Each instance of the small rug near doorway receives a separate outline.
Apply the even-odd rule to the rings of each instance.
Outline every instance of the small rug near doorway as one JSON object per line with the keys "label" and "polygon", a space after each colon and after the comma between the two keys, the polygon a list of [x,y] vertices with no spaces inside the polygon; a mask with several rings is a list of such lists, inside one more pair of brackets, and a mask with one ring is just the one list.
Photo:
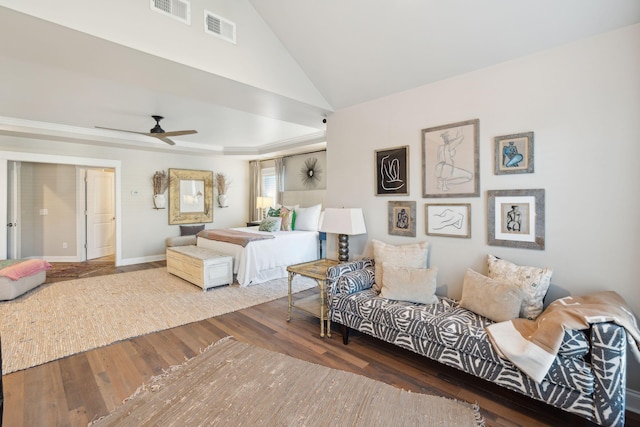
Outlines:
{"label": "small rug near doorway", "polygon": [[117,270],[113,261],[92,261],[90,262],[84,262],[80,263],[76,262],[54,262],[50,263],[52,268],[47,271],[47,282],[65,280],[99,275],[112,274],[116,273]]}
{"label": "small rug near doorway", "polygon": [[232,426],[420,426],[461,427],[483,426],[484,422],[477,406],[441,397],[409,392],[363,376],[318,365],[240,342],[228,337],[217,342],[201,354],[155,378],[139,389],[121,406],[104,418],[94,421],[90,426],[200,426],[209,425]]}
{"label": "small rug near doorway", "polygon": [[[200,288],[167,272],[166,268],[152,269],[58,282],[43,285],[14,300],[0,302],[0,335],[2,339],[2,370],[4,374],[24,369],[84,351],[104,346],[114,342],[178,326],[228,313],[286,296],[288,292],[287,278],[279,279],[248,287],[235,285],[218,287],[205,292]],[[315,280],[296,275],[293,284],[293,291],[297,292],[317,286]],[[287,312],[283,312],[281,317],[285,322]]]}

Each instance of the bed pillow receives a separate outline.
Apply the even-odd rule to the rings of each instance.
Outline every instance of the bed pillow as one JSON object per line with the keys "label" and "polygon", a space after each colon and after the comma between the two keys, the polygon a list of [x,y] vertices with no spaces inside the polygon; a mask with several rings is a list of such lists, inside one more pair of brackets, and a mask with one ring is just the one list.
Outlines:
{"label": "bed pillow", "polygon": [[282,206],[280,209],[280,218],[282,219],[281,226],[282,231],[293,231],[295,226],[296,214],[295,210]]}
{"label": "bed pillow", "polygon": [[270,232],[280,231],[281,227],[282,217],[274,217],[268,216],[262,220],[259,226],[259,231],[263,231]]}
{"label": "bed pillow", "polygon": [[464,279],[462,295],[460,302],[461,306],[480,315],[488,318],[496,322],[500,322],[518,318],[522,301],[522,290],[517,284],[507,283],[492,279],[478,273],[471,269],[467,269]]}
{"label": "bed pillow", "polygon": [[276,208],[278,209],[271,207],[268,208],[267,216],[272,217],[280,217],[280,208]]}
{"label": "bed pillow", "polygon": [[383,281],[383,273],[382,264],[386,262],[397,267],[420,268],[427,268],[428,257],[429,253],[429,243],[425,241],[421,243],[396,246],[382,242],[377,240],[373,240],[375,268],[375,281],[372,289],[380,293]]}
{"label": "bed pillow", "polygon": [[204,230],[205,226],[203,223],[202,225],[194,226],[187,226],[181,225],[180,228],[180,235],[183,236],[188,236],[195,235],[199,232],[203,230]]}
{"label": "bed pillow", "polygon": [[318,204],[307,208],[297,208],[295,211],[295,225],[294,229],[298,230],[317,231],[319,227],[320,216],[322,211],[322,205]]}
{"label": "bed pillow", "polygon": [[489,254],[487,259],[488,269],[488,277],[502,281],[519,285],[523,292],[523,298],[520,313],[520,317],[534,320],[539,316],[543,309],[543,304],[544,298],[548,290],[553,270],[549,268],[541,268],[525,266],[519,266],[510,262],[501,259]]}
{"label": "bed pillow", "polygon": [[382,262],[383,277],[383,281],[380,295],[381,297],[395,300],[426,304],[432,304],[437,303],[438,299],[435,295],[436,287],[437,269],[398,267],[387,262]]}

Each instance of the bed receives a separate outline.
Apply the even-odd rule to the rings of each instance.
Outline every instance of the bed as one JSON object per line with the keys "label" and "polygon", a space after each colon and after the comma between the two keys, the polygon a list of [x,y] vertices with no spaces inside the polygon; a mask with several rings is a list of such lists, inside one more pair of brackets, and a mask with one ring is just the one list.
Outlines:
{"label": "bed", "polygon": [[[268,232],[258,231],[258,227],[241,227],[230,229],[257,234],[272,235],[274,238],[249,242],[245,247],[227,242],[207,239],[202,237],[197,237],[197,246],[208,248],[233,257],[233,272],[238,283],[243,287],[258,284],[274,279],[287,277],[286,268],[290,265],[311,261],[319,259],[319,231],[315,230],[303,230]],[[312,190],[308,191],[284,191],[283,196],[283,205],[292,206],[296,205],[303,208],[314,206],[319,204],[323,206],[326,190]]]}
{"label": "bed", "polygon": [[208,248],[233,257],[233,272],[240,286],[254,285],[278,278],[287,277],[286,267],[290,265],[319,259],[319,233],[315,231],[279,231],[271,233],[258,231],[258,227],[244,227],[231,229],[257,234],[274,235],[273,239],[260,240],[251,242],[245,247],[239,245],[221,241],[211,240],[201,237],[197,237],[197,246]]}

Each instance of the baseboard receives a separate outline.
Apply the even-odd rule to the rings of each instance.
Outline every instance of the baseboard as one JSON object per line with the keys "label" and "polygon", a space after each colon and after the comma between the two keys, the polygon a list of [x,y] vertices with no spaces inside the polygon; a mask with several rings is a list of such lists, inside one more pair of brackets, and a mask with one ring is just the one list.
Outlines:
{"label": "baseboard", "polygon": [[638,391],[627,388],[626,391],[626,410],[636,413],[640,413],[640,392]]}
{"label": "baseboard", "polygon": [[134,258],[122,259],[118,266],[122,266],[138,264],[150,262],[154,262],[166,260],[166,256],[164,253],[159,255],[155,255],[151,256]]}
{"label": "baseboard", "polygon": [[81,261],[79,257],[77,256],[44,256],[42,258],[49,262],[79,262]]}

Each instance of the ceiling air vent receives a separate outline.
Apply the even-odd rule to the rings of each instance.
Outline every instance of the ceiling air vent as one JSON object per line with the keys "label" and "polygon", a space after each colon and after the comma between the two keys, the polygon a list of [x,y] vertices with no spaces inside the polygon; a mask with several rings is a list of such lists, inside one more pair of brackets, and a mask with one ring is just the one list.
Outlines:
{"label": "ceiling air vent", "polygon": [[236,44],[236,24],[217,15],[205,10],[204,19],[204,28],[205,32],[214,35],[232,43]]}
{"label": "ceiling air vent", "polygon": [[150,0],[150,6],[152,10],[172,17],[190,25],[190,2],[186,0]]}

